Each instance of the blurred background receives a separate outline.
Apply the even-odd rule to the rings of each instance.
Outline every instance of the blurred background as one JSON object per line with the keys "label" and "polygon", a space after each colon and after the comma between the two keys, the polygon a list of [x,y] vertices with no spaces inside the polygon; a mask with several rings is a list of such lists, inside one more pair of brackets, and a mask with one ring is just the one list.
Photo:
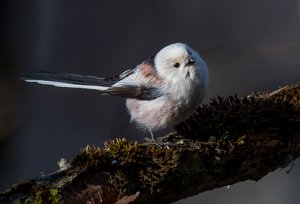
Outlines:
{"label": "blurred background", "polygon": [[[43,70],[101,76],[105,77],[117,74],[127,69],[132,68],[168,44],[176,42],[185,42],[199,52],[208,64],[210,73],[209,91],[206,102],[212,97],[219,95],[224,96],[235,94],[242,96],[249,94],[253,90],[271,90],[284,85],[300,81],[300,0],[245,0],[241,1],[227,0],[200,1],[196,0],[177,1],[173,0],[157,1],[142,1],[138,0],[124,1],[109,0],[101,1],[83,1],[75,0],[71,2],[56,0],[2,0],[0,4],[1,25],[0,52],[0,192],[21,178],[31,178],[43,172],[48,173],[57,170],[56,162],[61,158],[71,159],[84,145],[101,145],[110,138],[123,137],[142,142],[145,135],[130,124],[123,99],[100,96],[97,92],[71,89],[65,89],[26,83],[17,78],[33,70]],[[287,204],[300,203],[300,162],[298,158],[291,173],[286,174],[284,169],[271,173],[258,182],[246,181],[232,186],[228,189],[221,188],[180,201],[176,203],[259,203]]]}

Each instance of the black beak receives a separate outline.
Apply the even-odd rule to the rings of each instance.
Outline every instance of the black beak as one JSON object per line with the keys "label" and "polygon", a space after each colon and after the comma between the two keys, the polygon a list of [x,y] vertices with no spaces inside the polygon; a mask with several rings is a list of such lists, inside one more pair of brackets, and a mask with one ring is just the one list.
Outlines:
{"label": "black beak", "polygon": [[195,63],[193,59],[189,58],[189,59],[186,65],[184,66],[190,66],[194,64]]}

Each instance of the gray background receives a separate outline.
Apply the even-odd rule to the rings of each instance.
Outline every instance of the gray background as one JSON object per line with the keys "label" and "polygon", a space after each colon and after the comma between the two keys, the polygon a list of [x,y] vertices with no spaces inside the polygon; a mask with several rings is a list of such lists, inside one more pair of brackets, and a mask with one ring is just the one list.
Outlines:
{"label": "gray background", "polygon": [[[105,140],[116,137],[124,137],[134,140],[142,141],[145,134],[130,124],[124,105],[124,99],[100,96],[97,92],[69,89],[64,89],[24,83],[17,78],[31,70],[44,70],[103,76],[110,76],[135,66],[167,44],[175,42],[185,42],[199,52],[209,65],[210,77],[209,90],[206,103],[211,96],[236,94],[243,96],[254,90],[270,90],[286,84],[300,81],[300,0],[214,0],[210,1],[188,0],[142,1],[138,0],[126,1],[79,1],[43,0],[29,1],[7,0],[1,2],[0,99],[0,191],[22,178],[31,178],[42,172],[48,173],[57,169],[56,161],[63,157],[72,158],[81,148],[88,144],[102,145]],[[297,160],[291,173],[287,175],[283,169],[272,173],[257,182],[248,181],[236,184],[227,189],[221,188],[178,202],[179,203],[266,203],[280,204],[285,203],[300,203],[299,184],[300,179],[299,160]]]}

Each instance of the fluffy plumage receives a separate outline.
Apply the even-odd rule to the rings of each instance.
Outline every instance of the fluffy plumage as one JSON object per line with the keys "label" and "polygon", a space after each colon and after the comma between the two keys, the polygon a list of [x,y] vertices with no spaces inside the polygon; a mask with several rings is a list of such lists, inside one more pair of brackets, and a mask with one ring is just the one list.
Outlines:
{"label": "fluffy plumage", "polygon": [[162,49],[152,58],[145,61],[133,69],[128,70],[117,76],[108,78],[103,78],[91,76],[85,76],[74,74],[68,74],[45,72],[33,72],[23,77],[25,81],[60,87],[72,88],[91,89],[99,91],[101,94],[118,96],[127,98],[126,105],[131,116],[131,121],[135,122],[138,126],[146,129],[150,131],[161,129],[178,123],[188,118],[195,110],[202,101],[206,92],[208,81],[208,73],[207,66],[198,53],[185,44],[180,43],[176,43],[167,46]]}

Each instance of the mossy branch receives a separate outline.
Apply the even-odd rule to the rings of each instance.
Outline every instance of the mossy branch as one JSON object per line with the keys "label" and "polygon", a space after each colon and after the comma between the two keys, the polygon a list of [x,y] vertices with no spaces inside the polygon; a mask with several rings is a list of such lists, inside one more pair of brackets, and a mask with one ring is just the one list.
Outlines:
{"label": "mossy branch", "polygon": [[176,131],[158,139],[167,144],[162,147],[149,143],[140,144],[122,139],[116,139],[106,143],[105,148],[93,147],[86,147],[70,162],[61,162],[59,171],[49,175],[41,175],[34,179],[22,181],[0,194],[0,202],[31,203],[126,203],[134,202],[139,203],[168,203],[209,190],[247,180],[258,180],[270,172],[286,166],[300,155],[300,85],[290,85],[269,93],[255,93],[243,98],[232,96],[225,98],[220,97],[213,99],[209,104],[200,106],[191,118],[175,127]]}

